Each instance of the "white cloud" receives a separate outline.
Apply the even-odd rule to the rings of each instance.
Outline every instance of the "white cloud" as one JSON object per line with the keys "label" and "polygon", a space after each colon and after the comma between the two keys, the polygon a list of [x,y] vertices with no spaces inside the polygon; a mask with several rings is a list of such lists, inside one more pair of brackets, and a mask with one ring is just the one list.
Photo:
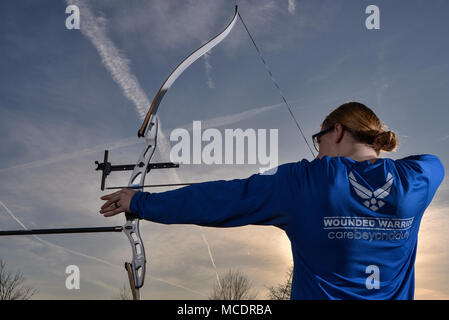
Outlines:
{"label": "white cloud", "polygon": [[138,113],[141,119],[145,117],[150,104],[146,95],[142,89],[137,79],[130,70],[129,65],[129,61],[126,57],[114,44],[107,35],[105,26],[106,20],[104,17],[96,17],[91,11],[87,3],[82,0],[67,0],[68,4],[77,5],[80,9],[81,17],[82,15],[81,31],[91,42],[97,50],[102,59],[102,62],[111,75],[113,79],[120,87],[127,98],[135,104]]}
{"label": "white cloud", "polygon": [[296,9],[296,7],[295,0],[288,0],[288,12],[293,15],[295,13]]}
{"label": "white cloud", "polygon": [[210,89],[216,88],[215,87],[215,85],[214,85],[211,73],[212,73],[212,66],[210,62],[210,56],[211,50],[203,55],[204,60],[205,68],[207,79],[207,84]]}

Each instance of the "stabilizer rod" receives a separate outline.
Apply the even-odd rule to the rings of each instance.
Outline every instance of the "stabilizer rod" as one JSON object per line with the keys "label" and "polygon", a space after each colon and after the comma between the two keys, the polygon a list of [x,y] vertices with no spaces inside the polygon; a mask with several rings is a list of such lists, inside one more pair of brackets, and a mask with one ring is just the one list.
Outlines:
{"label": "stabilizer rod", "polygon": [[23,235],[53,234],[86,233],[112,232],[123,232],[123,226],[114,226],[112,227],[93,227],[71,228],[66,228],[44,229],[40,229],[18,230],[0,231],[0,236]]}

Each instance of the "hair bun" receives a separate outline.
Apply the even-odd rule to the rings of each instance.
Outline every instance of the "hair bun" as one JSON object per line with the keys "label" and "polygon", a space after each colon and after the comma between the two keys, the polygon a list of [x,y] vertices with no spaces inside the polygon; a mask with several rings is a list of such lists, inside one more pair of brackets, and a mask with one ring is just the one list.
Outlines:
{"label": "hair bun", "polygon": [[397,134],[391,131],[380,131],[375,137],[373,143],[373,145],[376,150],[389,152],[393,151],[397,148],[398,144],[398,139]]}

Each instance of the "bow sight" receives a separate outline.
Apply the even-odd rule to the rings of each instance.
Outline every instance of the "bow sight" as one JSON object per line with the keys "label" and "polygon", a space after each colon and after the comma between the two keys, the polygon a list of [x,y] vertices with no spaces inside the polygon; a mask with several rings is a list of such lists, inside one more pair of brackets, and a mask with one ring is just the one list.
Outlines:
{"label": "bow sight", "polygon": [[[130,171],[135,170],[136,164],[112,165],[108,160],[108,155],[109,151],[105,149],[104,154],[104,158],[103,163],[99,163],[98,161],[94,161],[97,166],[98,167],[94,170],[98,170],[102,171],[101,184],[101,190],[109,189],[128,188],[134,188],[149,187],[147,186],[139,186],[117,187],[111,187],[105,188],[106,179],[109,174],[114,171]],[[175,168],[179,168],[179,164],[171,162],[162,162],[158,163],[148,163],[146,173],[148,173],[153,169],[162,169]],[[142,161],[136,165],[141,168],[145,165]],[[165,185],[157,185],[160,186],[167,186]]]}

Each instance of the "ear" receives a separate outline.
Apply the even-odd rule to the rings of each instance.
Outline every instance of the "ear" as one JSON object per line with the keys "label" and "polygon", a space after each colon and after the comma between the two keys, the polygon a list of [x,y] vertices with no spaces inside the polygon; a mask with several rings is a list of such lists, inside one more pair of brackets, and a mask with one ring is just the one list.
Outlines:
{"label": "ear", "polygon": [[336,123],[334,127],[335,141],[336,143],[340,143],[341,142],[343,138],[344,132],[345,131],[343,127],[340,123]]}

